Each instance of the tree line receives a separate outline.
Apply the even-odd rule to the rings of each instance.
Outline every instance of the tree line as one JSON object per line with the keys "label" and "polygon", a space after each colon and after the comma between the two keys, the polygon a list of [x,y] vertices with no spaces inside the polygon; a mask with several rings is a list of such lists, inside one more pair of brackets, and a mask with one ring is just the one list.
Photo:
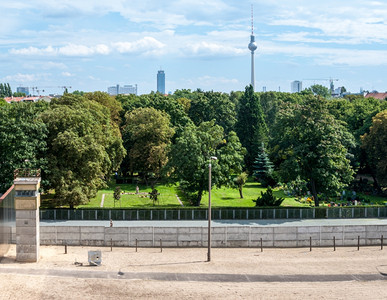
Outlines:
{"label": "tree line", "polygon": [[25,93],[17,92],[12,93],[12,90],[9,83],[0,83],[0,107],[4,101],[5,102],[3,98],[10,97],[25,97],[26,95]]}
{"label": "tree line", "polygon": [[9,84],[10,83],[0,83],[0,98],[8,97],[12,97],[12,90]]}
{"label": "tree line", "polygon": [[368,173],[374,178],[376,190],[380,192],[387,186],[386,151],[387,102],[371,98],[355,97],[329,100],[309,92],[295,93],[267,92],[257,93],[249,86],[243,91],[225,93],[197,90],[176,90],[173,95],[166,96],[156,93],[138,96],[134,95],[120,95],[112,97],[103,92],[66,94],[50,103],[16,103],[0,106],[0,193],[12,184],[13,169],[25,167],[38,167],[42,169],[43,188],[54,190],[56,199],[72,207],[88,201],[106,182],[114,171],[124,177],[136,175],[147,184],[153,185],[160,181],[177,182],[193,205],[200,205],[203,193],[208,190],[208,165],[211,155],[219,159],[212,163],[213,181],[214,186],[232,186],[237,182],[242,197],[241,179],[246,180],[246,172],[267,185],[303,183],[312,194],[317,206],[321,197],[334,197],[353,182],[357,173]]}

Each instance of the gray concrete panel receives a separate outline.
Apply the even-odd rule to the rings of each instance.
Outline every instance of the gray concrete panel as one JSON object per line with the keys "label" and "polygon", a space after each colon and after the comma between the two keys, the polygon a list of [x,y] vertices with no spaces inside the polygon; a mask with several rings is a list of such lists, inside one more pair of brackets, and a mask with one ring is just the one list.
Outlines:
{"label": "gray concrete panel", "polygon": [[125,227],[106,227],[108,228],[104,228],[106,234],[128,234],[128,232],[129,228]]}
{"label": "gray concrete panel", "polygon": [[319,226],[306,226],[308,227],[304,226],[306,227],[297,227],[297,230],[298,234],[307,233],[320,233],[321,227]]}
{"label": "gray concrete panel", "polygon": [[279,234],[274,234],[274,240],[277,241],[284,241],[293,240],[297,240],[297,234],[295,233],[281,233]]}
{"label": "gray concrete panel", "polygon": [[321,226],[321,233],[341,233],[343,232],[343,228],[345,227],[342,226]]}
{"label": "gray concrete panel", "polygon": [[74,240],[80,240],[80,233],[78,232],[71,232],[63,233],[65,232],[59,233],[58,231],[57,235],[57,239],[60,240],[67,240],[65,239]]}
{"label": "gray concrete panel", "polygon": [[40,233],[56,233],[57,231],[57,227],[49,227],[41,226],[40,229]]}
{"label": "gray concrete panel", "polygon": [[61,233],[76,233],[74,232],[80,233],[80,228],[83,226],[70,226],[72,227],[66,226],[56,226],[56,231],[57,229],[58,234]]}
{"label": "gray concrete panel", "polygon": [[85,240],[105,240],[105,234],[104,232],[100,233],[91,233],[89,232],[85,233],[81,232],[80,238],[82,241]]}
{"label": "gray concrete panel", "polygon": [[90,226],[80,226],[81,234],[90,233],[90,234],[99,233],[104,233],[105,231],[105,227],[101,226],[96,227]]}
{"label": "gray concrete panel", "polygon": [[201,234],[179,234],[178,236],[178,240],[181,241],[196,241],[194,240],[200,241],[202,236]]}
{"label": "gray concrete panel", "polygon": [[105,237],[105,239],[106,241],[110,241],[112,239],[114,241],[126,241],[127,244],[128,240],[128,235],[126,234],[111,234],[113,233],[107,234],[106,232]]}
{"label": "gray concrete panel", "polygon": [[296,227],[274,227],[274,234],[296,234],[298,230],[298,228]]}
{"label": "gray concrete panel", "polygon": [[344,226],[344,232],[346,233],[355,232],[357,233],[364,232],[366,231],[365,226],[361,226],[347,225],[348,226]]}
{"label": "gray concrete panel", "polygon": [[264,234],[273,234],[274,232],[274,227],[251,227],[251,234],[259,234],[257,235]]}

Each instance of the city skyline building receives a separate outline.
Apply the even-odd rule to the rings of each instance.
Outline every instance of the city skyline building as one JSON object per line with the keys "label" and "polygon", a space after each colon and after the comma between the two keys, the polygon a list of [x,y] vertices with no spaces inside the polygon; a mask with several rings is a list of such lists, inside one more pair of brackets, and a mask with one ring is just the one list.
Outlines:
{"label": "city skyline building", "polygon": [[126,94],[133,94],[137,95],[137,84],[133,85],[128,85],[120,86],[118,83],[116,86],[112,86],[107,88],[107,91],[109,95],[113,95]]}
{"label": "city skyline building", "polygon": [[157,74],[157,92],[162,93],[160,94],[165,94],[165,71],[160,69]]}
{"label": "city skyline building", "polygon": [[17,87],[17,93],[24,93],[27,97],[29,94],[29,88],[27,87],[23,87],[19,86],[21,87]]}
{"label": "city skyline building", "polygon": [[302,81],[301,81],[296,80],[291,82],[291,93],[297,93],[302,91]]}
{"label": "city skyline building", "polygon": [[119,94],[133,94],[137,95],[137,84],[133,85],[125,85],[122,87],[120,87]]}
{"label": "city skyline building", "polygon": [[255,79],[254,60],[254,52],[257,48],[257,44],[255,41],[254,31],[253,18],[253,5],[251,5],[251,28],[250,43],[248,44],[248,48],[251,52],[251,84],[253,88],[254,91],[255,89]]}

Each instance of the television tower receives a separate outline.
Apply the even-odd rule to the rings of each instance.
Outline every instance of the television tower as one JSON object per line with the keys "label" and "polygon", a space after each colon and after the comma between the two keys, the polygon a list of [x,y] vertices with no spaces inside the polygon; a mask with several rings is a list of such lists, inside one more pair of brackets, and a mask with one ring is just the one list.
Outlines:
{"label": "television tower", "polygon": [[251,31],[250,42],[248,46],[248,48],[251,52],[251,86],[252,84],[254,91],[255,89],[255,84],[254,65],[254,52],[257,48],[257,45],[255,41],[253,19],[253,5],[251,5]]}

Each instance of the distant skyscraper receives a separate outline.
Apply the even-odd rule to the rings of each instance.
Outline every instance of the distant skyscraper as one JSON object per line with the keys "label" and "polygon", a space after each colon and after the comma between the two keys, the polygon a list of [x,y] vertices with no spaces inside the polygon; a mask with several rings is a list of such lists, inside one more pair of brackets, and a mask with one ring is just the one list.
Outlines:
{"label": "distant skyscraper", "polygon": [[302,81],[293,81],[291,84],[291,92],[293,93],[297,93],[302,91]]}
{"label": "distant skyscraper", "polygon": [[118,95],[119,93],[119,85],[117,84],[116,86],[108,87],[108,94],[111,95]]}
{"label": "distant skyscraper", "polygon": [[255,41],[255,38],[253,30],[253,4],[251,7],[251,27],[252,29],[250,38],[250,42],[248,46],[248,48],[251,52],[251,86],[252,84],[254,91],[255,89],[255,83],[254,64],[254,52],[257,48],[257,45]]}
{"label": "distant skyscraper", "polygon": [[159,70],[157,74],[157,91],[162,94],[165,94],[165,74],[163,70]]}
{"label": "distant skyscraper", "polygon": [[137,95],[137,84],[133,85],[135,86],[131,85],[124,85],[124,86],[119,88],[119,94],[133,94]]}
{"label": "distant skyscraper", "polygon": [[29,88],[27,87],[17,87],[17,92],[20,93],[24,93],[27,97],[29,94]]}
{"label": "distant skyscraper", "polygon": [[133,85],[125,85],[122,87],[121,87],[117,84],[116,86],[108,87],[107,90],[109,95],[129,94],[133,94],[137,95],[137,84]]}

